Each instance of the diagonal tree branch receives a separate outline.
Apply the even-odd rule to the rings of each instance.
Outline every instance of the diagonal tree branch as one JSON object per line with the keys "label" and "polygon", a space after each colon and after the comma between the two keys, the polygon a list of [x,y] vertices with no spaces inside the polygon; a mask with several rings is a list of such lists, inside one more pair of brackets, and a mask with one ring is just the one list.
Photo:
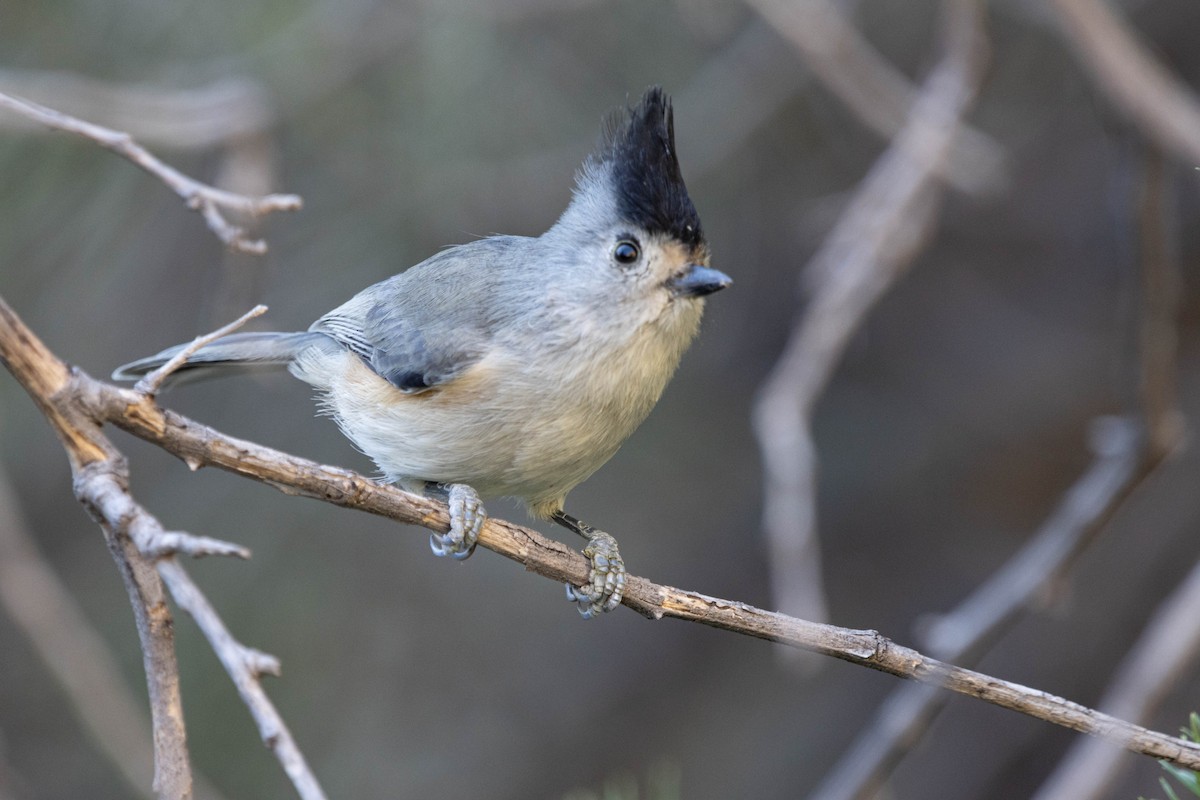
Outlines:
{"label": "diagonal tree branch", "polygon": [[[160,797],[191,798],[192,784],[171,619],[161,582],[152,565],[119,529],[102,523],[108,548],[117,564],[132,604],[144,662],[151,705],[155,763],[153,788]],[[122,463],[124,458],[99,435],[99,423],[82,415],[62,395],[71,381],[71,371],[17,318],[6,304],[0,302],[0,328],[5,331],[0,357],[28,391],[62,440],[75,475],[93,464],[105,461]]]}
{"label": "diagonal tree branch", "polygon": [[165,531],[160,523],[136,503],[128,492],[127,462],[101,431],[100,418],[79,402],[78,382],[96,382],[61,363],[0,299],[0,358],[35,400],[64,444],[72,467],[75,495],[101,526],[131,597],[143,653],[151,706],[155,759],[154,792],[160,799],[187,800],[192,797],[192,783],[173,637],[173,620],[166,601],[164,583],[181,607],[193,614],[248,704],[266,741],[305,800],[323,800],[324,795],[279,716],[257,684],[260,673],[278,671],[277,661],[235,642],[176,560],[172,547],[188,553],[243,555],[242,549],[213,540]]}
{"label": "diagonal tree branch", "polygon": [[1057,14],[1064,32],[1081,59],[1110,98],[1138,127],[1141,132],[1157,143],[1160,148],[1189,163],[1200,163],[1200,106],[1194,93],[1154,57],[1120,18],[1101,0],[1053,0],[1050,4]]}
{"label": "diagonal tree branch", "polygon": [[771,553],[773,595],[777,606],[787,612],[824,619],[824,601],[821,589],[816,500],[818,464],[810,426],[815,407],[854,333],[875,305],[904,272],[934,228],[940,191],[937,175],[976,91],[986,50],[978,4],[972,0],[950,0],[945,5],[945,55],[931,73],[911,107],[907,121],[890,148],[875,163],[835,227],[804,272],[817,288],[800,316],[777,363],[764,384],[754,408],[754,426],[764,463],[764,524]]}
{"label": "diagonal tree branch", "polygon": [[4,470],[0,469],[0,604],[28,638],[38,655],[70,699],[70,706],[94,742],[125,780],[133,796],[149,796],[153,747],[142,705],[121,676],[120,669],[105,642],[88,621],[70,592],[40,554],[20,514],[17,499]]}
{"label": "diagonal tree branch", "polygon": [[48,127],[81,136],[126,158],[164,183],[182,199],[190,209],[200,212],[210,229],[232,250],[256,254],[266,253],[267,247],[265,241],[246,238],[246,231],[226,220],[223,210],[259,217],[275,211],[290,211],[300,209],[302,201],[297,195],[272,194],[261,197],[250,197],[222,190],[196,181],[160,160],[139,144],[128,134],[91,123],[24,99],[0,93],[0,107],[28,118]]}
{"label": "diagonal tree branch", "polygon": [[[1059,580],[1138,488],[1146,483],[1183,441],[1184,428],[1176,397],[1177,321],[1179,266],[1174,253],[1164,163],[1161,153],[1151,148],[1147,155],[1137,210],[1140,246],[1141,308],[1137,324],[1139,388],[1142,421],[1107,418],[1094,421],[1090,437],[1094,458],[1088,470],[1067,492],[1056,509],[1024,547],[955,609],[931,626],[925,638],[927,650],[943,660],[971,663],[980,657],[1045,588]],[[945,695],[923,686],[906,685],[895,690],[815,792],[815,800],[847,800],[870,797],[904,755],[913,747],[945,704]]]}
{"label": "diagonal tree branch", "polygon": [[[99,382],[76,369],[68,370],[0,299],[0,358],[50,419],[66,443],[88,438],[86,431],[70,432],[83,421],[108,421],[181,457],[192,468],[211,465],[267,483],[286,493],[312,497],[442,532],[449,528],[446,505],[387,486],[382,486],[347,470],[329,467],[225,435],[157,406],[150,397]],[[1127,749],[1161,758],[1184,767],[1200,768],[1200,746],[1116,719],[1051,694],[948,664],[894,643],[877,632],[814,623],[730,601],[652,583],[644,578],[630,577],[623,603],[651,618],[673,617],[817,652],[894,675],[936,685],[1072,729],[1120,742]],[[561,582],[583,583],[589,569],[582,555],[533,531],[505,521],[489,519],[480,536],[481,545],[522,564],[529,570]],[[60,376],[58,383],[45,381],[47,374]]]}
{"label": "diagonal tree branch", "polygon": [[[911,114],[921,91],[879,53],[829,0],[805,0],[801,3],[782,0],[747,0],[748,4],[796,48],[814,74],[866,125],[888,140],[898,139]],[[1003,181],[1005,156],[1002,147],[987,135],[964,124],[953,131],[946,156],[933,166],[935,171],[958,189],[968,193],[979,194],[993,189]]]}

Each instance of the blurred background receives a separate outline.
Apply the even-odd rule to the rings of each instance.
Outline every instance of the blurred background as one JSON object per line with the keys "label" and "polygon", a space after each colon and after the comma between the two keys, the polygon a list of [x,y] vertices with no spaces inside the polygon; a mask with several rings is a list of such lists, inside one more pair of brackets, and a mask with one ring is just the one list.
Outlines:
{"label": "blurred background", "polygon": [[[679,159],[719,267],[736,283],[710,300],[702,333],[652,416],[608,465],[570,496],[568,510],[617,536],[630,571],[655,581],[775,609],[780,582],[763,529],[763,468],[751,421],[755,399],[813,293],[801,276],[891,138],[863,121],[788,32],[789,10],[774,2],[335,2],[17,2],[0,8],[0,89],[129,132],[184,173],[240,192],[298,192],[305,208],[264,220],[267,256],[232,255],[162,183],[88,142],[0,116],[0,293],[58,355],[94,375],[226,323],[261,301],[271,308],[252,328],[298,330],[360,289],[453,244],[495,232],[536,235],[557,219],[604,116],[657,82],[674,96]],[[944,192],[928,240],[854,332],[813,412],[821,566],[828,620],[918,646],[930,620],[953,609],[1027,543],[1092,460],[1087,431],[1097,416],[1137,412],[1145,193],[1152,186],[1167,260],[1181,265],[1178,371],[1182,412],[1194,420],[1200,383],[1196,303],[1200,200],[1194,162],[1165,156],[1119,111],[1066,40],[1052,4],[991,2],[983,29],[992,50],[976,103],[966,114],[975,145]],[[597,798],[607,785],[640,785],[643,798],[809,797],[901,682],[833,659],[796,662],[766,643],[679,622],[648,622],[626,609],[583,623],[557,587],[484,550],[463,565],[432,558],[424,531],[283,494],[211,469],[195,473],[157,449],[114,431],[131,464],[133,494],[169,528],[234,540],[254,550],[249,563],[208,560],[188,565],[240,641],[281,657],[284,673],[266,685],[330,796],[344,798]],[[1194,565],[1200,547],[1200,455],[1186,448],[1136,487],[1069,570],[1038,591],[977,661],[978,670],[1096,705],[1149,619]],[[15,381],[0,379],[0,456],[10,489],[5,526],[25,529],[79,606],[148,726],[140,652],[124,588],[96,527],[72,497],[68,463],[52,432]],[[140,795],[97,744],[20,618],[21,572],[0,577],[0,795],[13,798],[120,798]],[[886,797],[1008,798],[1033,796],[1079,736],[970,699],[955,697],[890,775]],[[191,755],[207,786],[232,799],[294,796],[215,657],[186,615],[175,622]],[[162,403],[232,435],[371,474],[372,468],[313,407],[307,386],[281,375],[185,386]],[[866,1],[836,5],[881,60],[919,88],[943,52],[939,3]],[[1185,83],[1200,84],[1200,5],[1184,0],[1122,3],[1119,7],[1143,44]],[[1200,670],[1184,657],[1145,723],[1173,734],[1200,705]],[[1161,796],[1156,762],[1129,756],[1099,797]],[[520,508],[495,502],[491,514],[528,524]],[[126,771],[149,773],[150,751]],[[94,683],[81,694],[118,695]]]}

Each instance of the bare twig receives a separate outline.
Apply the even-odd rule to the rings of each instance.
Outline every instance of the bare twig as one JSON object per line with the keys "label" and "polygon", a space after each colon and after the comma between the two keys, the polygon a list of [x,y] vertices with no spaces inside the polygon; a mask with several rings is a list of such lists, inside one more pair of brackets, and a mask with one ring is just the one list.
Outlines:
{"label": "bare twig", "polygon": [[[1185,670],[1193,664],[1200,649],[1200,565],[1199,563],[1158,609],[1120,666],[1112,683],[1098,706],[1125,719],[1144,720],[1158,706],[1170,688]],[[1076,743],[1035,796],[1036,800],[1054,800],[1061,798],[1084,800],[1106,796],[1123,767],[1127,765],[1118,746],[1106,741],[1089,740]]]}
{"label": "bare twig", "polygon": [[161,366],[142,377],[134,386],[134,391],[153,396],[168,377],[184,365],[188,358],[194,354],[202,347],[239,329],[248,321],[265,313],[269,307],[259,304],[236,320],[212,332],[197,337],[187,346]]}
{"label": "bare twig", "polygon": [[[150,704],[154,745],[154,770],[153,789],[159,798],[191,799],[193,785],[180,690],[178,667],[174,645],[173,622],[161,581],[150,559],[139,552],[119,523],[121,517],[111,518],[105,515],[106,497],[94,495],[87,487],[87,476],[95,473],[96,465],[106,463],[102,460],[83,460],[80,452],[72,452],[68,443],[75,480],[76,496],[102,527],[110,551],[123,577],[133,608],[142,651]],[[73,442],[73,435],[63,436],[64,442]],[[63,415],[59,421],[67,423],[71,416]],[[122,458],[113,451],[115,460]]]}
{"label": "bare twig", "polygon": [[[133,598],[150,694],[155,746],[155,791],[160,797],[187,799],[193,795],[170,614],[163,589],[164,582],[181,607],[193,614],[245,699],[266,741],[305,800],[321,800],[323,793],[273,706],[256,684],[260,674],[279,671],[275,659],[236,643],[172,555],[160,556],[172,546],[189,551],[217,549],[226,554],[244,554],[234,546],[167,531],[129,495],[125,460],[100,431],[97,418],[78,403],[79,396],[72,388],[78,381],[97,383],[67,368],[0,300],[0,357],[39,405],[59,435],[70,457],[76,496],[100,524]],[[153,557],[137,549],[141,543]]]}
{"label": "bare twig", "polygon": [[[35,102],[51,102],[66,113],[129,133],[145,145],[177,149],[206,149],[260,134],[276,122],[276,115],[267,92],[259,85],[248,80],[227,78],[194,88],[174,88],[145,84],[117,84],[67,72],[0,70],[0,93],[27,98]],[[39,125],[29,117],[0,116],[0,128],[33,129]]]}
{"label": "bare twig", "polygon": [[[1095,459],[1085,474],[1073,485],[1028,544],[954,610],[931,625],[925,637],[927,649],[939,659],[970,663],[978,658],[1037,595],[1065,571],[1138,486],[1144,483],[1157,463],[1145,460],[1144,440],[1135,422],[1110,418],[1095,427],[1092,438]],[[812,796],[814,800],[846,800],[871,797],[899,760],[914,746],[944,704],[945,696],[930,687],[912,684],[896,688]]]}
{"label": "bare twig", "polygon": [[268,249],[264,241],[247,238],[245,231],[225,219],[222,209],[258,217],[277,211],[299,210],[302,200],[296,195],[274,194],[253,198],[226,191],[198,182],[159,160],[125,133],[90,123],[20,98],[0,94],[0,106],[54,129],[79,135],[121,155],[159,179],[184,200],[188,207],[201,213],[211,230],[232,250],[262,255]]}
{"label": "bare twig", "polygon": [[39,553],[18,511],[17,502],[6,475],[0,468],[0,603],[32,644],[39,657],[70,699],[70,706],[96,745],[127,783],[130,790],[141,796],[149,796],[153,745],[148,734],[149,720],[120,673],[120,669],[106,644],[86,618],[70,592]]}
{"label": "bare twig", "polygon": [[[180,694],[171,615],[166,604],[162,584],[150,561],[119,530],[102,523],[106,544],[116,562],[131,602],[142,651],[150,701],[154,748],[154,791],[166,797],[191,798],[192,782]],[[71,371],[28,330],[7,305],[0,301],[0,358],[28,391],[65,446],[76,481],[90,466],[107,460],[122,461],[120,454],[99,434],[99,425],[92,419],[85,418],[59,395],[71,379]],[[80,497],[91,512],[97,510],[87,497]]]}
{"label": "bare twig", "polygon": [[260,676],[264,674],[280,675],[280,664],[274,657],[238,643],[232,636],[215,610],[179,563],[172,558],[159,562],[159,571],[178,605],[192,616],[217,654],[258,726],[260,738],[273,752],[303,800],[323,800],[325,795],[283,720],[261,686]]}
{"label": "bare twig", "polygon": [[[68,371],[7,306],[0,300],[0,357],[68,443],[91,439],[94,450],[104,441],[98,432],[81,429],[86,420],[107,421],[160,446],[192,465],[211,465],[264,482],[290,494],[312,497],[442,532],[450,528],[446,505],[390,486],[383,486],[347,470],[329,467],[222,434],[157,406],[150,397],[99,382],[76,370]],[[1200,768],[1200,746],[1141,728],[1044,692],[950,665],[897,644],[874,631],[848,629],[801,620],[740,603],[664,586],[631,575],[622,603],[651,618],[673,617],[809,650],[975,697],[1074,730],[1121,741],[1127,749],[1162,758],[1185,767]],[[526,528],[498,519],[487,520],[478,543],[560,583],[583,584],[590,569],[583,555]],[[117,480],[109,478],[110,487],[98,497],[120,509]],[[179,565],[172,559],[165,559],[164,580]],[[111,463],[92,470],[97,476],[110,475]]]}
{"label": "bare twig", "polygon": [[754,423],[764,463],[764,522],[770,547],[776,605],[790,613],[823,616],[816,527],[816,456],[811,434],[811,419],[815,406],[848,342],[870,310],[910,263],[933,228],[938,189],[935,173],[949,151],[961,118],[973,98],[985,49],[977,3],[955,0],[946,4],[947,53],[931,74],[895,142],[875,164],[838,223],[805,272],[819,287],[795,327],[755,406]]}
{"label": "bare twig", "polygon": [[1053,0],[1052,4],[1068,39],[1110,99],[1151,139],[1162,149],[1191,164],[1200,163],[1200,107],[1194,94],[1151,55],[1119,17],[1102,0]]}
{"label": "bare twig", "polygon": [[1138,336],[1141,359],[1139,366],[1139,386],[1140,400],[1149,433],[1149,444],[1158,453],[1173,448],[1183,435],[1185,426],[1177,396],[1177,319],[1182,279],[1176,240],[1174,205],[1167,199],[1171,197],[1170,169],[1160,149],[1146,147],[1136,211],[1141,269],[1141,310]]}
{"label": "bare twig", "polygon": [[[140,796],[149,796],[154,747],[149,734],[149,719],[125,680],[107,644],[88,620],[69,590],[40,553],[23,519],[7,475],[0,466],[0,603],[28,638],[39,657],[67,695],[70,705],[97,746],[126,781],[130,790]],[[195,775],[196,795],[209,800],[219,800],[221,793],[200,775]]]}
{"label": "bare twig", "polygon": [[[1136,210],[1141,268],[1141,310],[1138,337],[1141,356],[1139,390],[1152,453],[1166,453],[1183,438],[1184,425],[1177,398],[1176,373],[1178,290],[1181,281],[1180,264],[1175,245],[1176,235],[1169,168],[1161,151],[1151,145],[1145,152]],[[1101,703],[1102,708],[1130,719],[1145,719],[1159,703],[1167,690],[1200,651],[1200,566],[1196,567],[1156,612],[1118,670]],[[1082,747],[1075,745],[1036,795],[1042,800],[1059,797],[1084,798],[1097,797],[1110,786],[1125,763],[1112,748]]]}
{"label": "bare twig", "polygon": [[[261,673],[279,674],[279,663],[274,657],[246,647],[235,641],[214,610],[175,558],[171,555],[157,558],[155,564],[158,574],[178,605],[193,617],[223,664],[259,727],[260,736],[279,761],[303,800],[324,800],[324,794],[282,719],[259,684]],[[131,540],[155,543],[168,536],[159,522],[132,499],[127,489],[123,462],[108,460],[94,462],[76,475],[76,492],[104,525],[125,531]]]}
{"label": "bare twig", "polygon": [[[1130,420],[1100,419],[1093,424],[1091,443],[1095,457],[1089,470],[1065,495],[1061,504],[1025,546],[954,611],[930,626],[925,637],[927,650],[940,659],[970,663],[977,659],[1044,588],[1060,579],[1131,495],[1183,441],[1183,428],[1175,390],[1177,293],[1179,264],[1174,253],[1171,214],[1164,200],[1169,195],[1161,154],[1151,149],[1147,156],[1137,210],[1143,295],[1138,326],[1140,389],[1144,431]],[[930,724],[944,704],[945,695],[921,686],[908,685],[897,689],[828,776],[814,796],[819,800],[845,800],[869,797]]]}
{"label": "bare twig", "polygon": [[[815,74],[868,126],[887,139],[900,138],[900,132],[910,118],[919,92],[905,76],[889,64],[828,0],[806,0],[800,3],[781,0],[747,0],[783,36],[793,44]],[[934,170],[960,190],[975,194],[996,187],[1005,171],[1003,149],[989,137],[963,124],[952,132],[948,153],[935,164]]]}

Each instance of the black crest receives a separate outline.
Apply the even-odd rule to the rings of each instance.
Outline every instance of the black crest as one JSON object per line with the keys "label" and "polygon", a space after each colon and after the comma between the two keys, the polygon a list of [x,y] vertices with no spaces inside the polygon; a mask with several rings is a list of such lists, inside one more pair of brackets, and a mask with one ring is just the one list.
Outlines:
{"label": "black crest", "polygon": [[624,118],[608,134],[604,145],[598,155],[603,167],[609,170],[616,188],[619,214],[630,222],[650,232],[666,234],[691,247],[699,246],[703,241],[699,217],[691,201],[683,180],[675,149],[672,106],[669,97],[656,85],[646,91],[638,105],[628,110]]}

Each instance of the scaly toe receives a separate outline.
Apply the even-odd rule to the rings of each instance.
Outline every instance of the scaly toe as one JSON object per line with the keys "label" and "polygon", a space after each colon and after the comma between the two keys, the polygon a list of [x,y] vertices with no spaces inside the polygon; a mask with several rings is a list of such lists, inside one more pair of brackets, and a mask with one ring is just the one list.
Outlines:
{"label": "scaly toe", "polygon": [[607,533],[596,531],[583,553],[591,563],[591,570],[588,582],[579,588],[568,584],[565,591],[569,600],[578,604],[578,610],[583,618],[588,619],[615,608],[621,603],[626,581],[626,570],[613,537]]}
{"label": "scaly toe", "polygon": [[430,537],[430,546],[434,554],[440,557],[448,556],[460,561],[470,557],[475,550],[480,532],[487,518],[487,514],[477,493],[471,487],[464,484],[451,484],[445,488],[450,521],[450,530],[444,534],[433,533]]}

